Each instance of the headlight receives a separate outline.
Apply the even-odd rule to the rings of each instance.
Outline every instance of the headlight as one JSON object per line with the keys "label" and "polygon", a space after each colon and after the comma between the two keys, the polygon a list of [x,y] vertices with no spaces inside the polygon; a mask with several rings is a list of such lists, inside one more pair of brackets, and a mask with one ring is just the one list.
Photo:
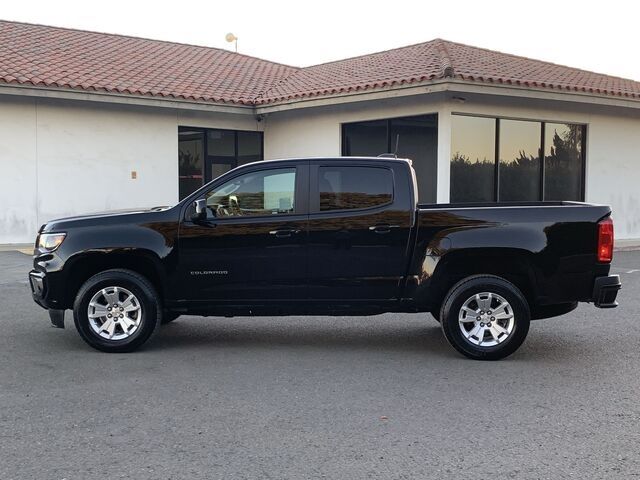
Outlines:
{"label": "headlight", "polygon": [[47,251],[51,252],[57,249],[66,237],[66,233],[47,233],[39,235],[37,243],[37,248]]}

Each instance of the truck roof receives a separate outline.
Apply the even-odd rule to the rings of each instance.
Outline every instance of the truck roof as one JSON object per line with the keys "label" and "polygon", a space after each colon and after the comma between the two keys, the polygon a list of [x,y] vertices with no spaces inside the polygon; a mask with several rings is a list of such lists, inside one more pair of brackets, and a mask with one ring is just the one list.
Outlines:
{"label": "truck roof", "polygon": [[299,157],[283,158],[264,160],[243,164],[242,166],[258,164],[264,164],[276,162],[280,163],[297,162],[306,160],[315,161],[313,160],[332,161],[362,161],[364,160],[368,162],[399,162],[412,164],[412,160],[407,158],[384,157],[380,156],[375,157],[371,156],[329,156],[325,157]]}

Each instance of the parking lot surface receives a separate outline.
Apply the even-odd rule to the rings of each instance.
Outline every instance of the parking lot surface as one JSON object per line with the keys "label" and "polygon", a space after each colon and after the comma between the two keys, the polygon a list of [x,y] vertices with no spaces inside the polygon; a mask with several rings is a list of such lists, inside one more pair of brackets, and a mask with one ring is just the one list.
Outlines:
{"label": "parking lot surface", "polygon": [[32,302],[26,278],[31,258],[17,252],[0,252],[0,479],[187,478],[330,478],[334,479],[491,478],[640,478],[640,252],[617,252],[612,271],[621,274],[623,285],[617,310],[600,310],[585,304],[564,317],[533,322],[526,343],[516,354],[501,362],[475,362],[463,358],[447,345],[437,323],[428,315],[384,315],[372,317],[182,318],[164,327],[144,349],[132,354],[104,354],[88,348],[77,334],[68,311],[66,330],[50,328],[47,313]]}

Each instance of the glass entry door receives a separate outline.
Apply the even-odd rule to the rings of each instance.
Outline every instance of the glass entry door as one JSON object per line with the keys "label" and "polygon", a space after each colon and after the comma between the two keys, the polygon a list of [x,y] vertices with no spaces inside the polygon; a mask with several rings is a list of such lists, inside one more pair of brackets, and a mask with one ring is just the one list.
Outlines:
{"label": "glass entry door", "polygon": [[263,159],[263,132],[197,128],[187,127],[179,127],[179,195],[181,200],[205,184],[234,168],[241,165]]}

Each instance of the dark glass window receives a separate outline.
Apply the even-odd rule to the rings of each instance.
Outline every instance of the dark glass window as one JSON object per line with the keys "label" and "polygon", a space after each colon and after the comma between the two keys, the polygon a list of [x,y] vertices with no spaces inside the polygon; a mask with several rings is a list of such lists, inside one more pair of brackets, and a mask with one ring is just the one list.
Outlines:
{"label": "dark glass window", "polygon": [[583,154],[584,148],[583,144],[585,125],[565,124],[545,123],[544,172],[544,200],[581,200],[583,195]]}
{"label": "dark glass window", "polygon": [[494,200],[495,184],[495,143],[496,119],[476,117],[452,115],[452,154],[450,176],[450,201],[454,203],[475,202],[489,202]]}
{"label": "dark glass window", "polygon": [[319,204],[322,211],[369,208],[384,205],[390,203],[393,197],[393,181],[391,171],[385,168],[365,167],[337,166],[333,167],[319,167],[318,187],[320,198]]}
{"label": "dark glass window", "polygon": [[294,209],[295,181],[295,167],[285,169],[272,169],[248,173],[235,178],[206,194],[207,212],[209,218],[219,218],[239,216],[268,216],[293,213]]}
{"label": "dark glass window", "polygon": [[515,201],[535,201],[540,199],[540,145],[541,137],[540,122],[535,122],[500,119],[499,124],[499,178],[498,201],[504,202]]}
{"label": "dark glass window", "polygon": [[255,132],[237,132],[238,145],[237,154],[237,162],[238,166],[262,160],[263,158],[263,148],[262,135]]}
{"label": "dark glass window", "polygon": [[412,159],[418,183],[419,201],[424,202],[435,202],[436,198],[437,172],[437,114],[425,115],[343,124],[342,154],[346,156],[377,156],[384,153],[391,153],[396,151],[396,143],[398,157]]}
{"label": "dark glass window", "polygon": [[380,120],[376,121],[372,121],[344,124],[343,129],[343,155],[348,156],[376,156],[380,154],[389,152],[389,148],[387,124],[387,120]]}
{"label": "dark glass window", "polygon": [[178,154],[179,170],[179,197],[181,200],[203,185],[204,134],[200,131],[182,130],[179,133],[179,150]]}
{"label": "dark glass window", "polygon": [[490,202],[584,200],[584,139],[586,131],[585,125],[488,118],[459,115],[452,115],[452,138],[450,199],[452,203],[477,202]]}
{"label": "dark glass window", "polygon": [[179,197],[183,199],[206,183],[238,166],[263,159],[263,132],[257,132],[179,127]]}

